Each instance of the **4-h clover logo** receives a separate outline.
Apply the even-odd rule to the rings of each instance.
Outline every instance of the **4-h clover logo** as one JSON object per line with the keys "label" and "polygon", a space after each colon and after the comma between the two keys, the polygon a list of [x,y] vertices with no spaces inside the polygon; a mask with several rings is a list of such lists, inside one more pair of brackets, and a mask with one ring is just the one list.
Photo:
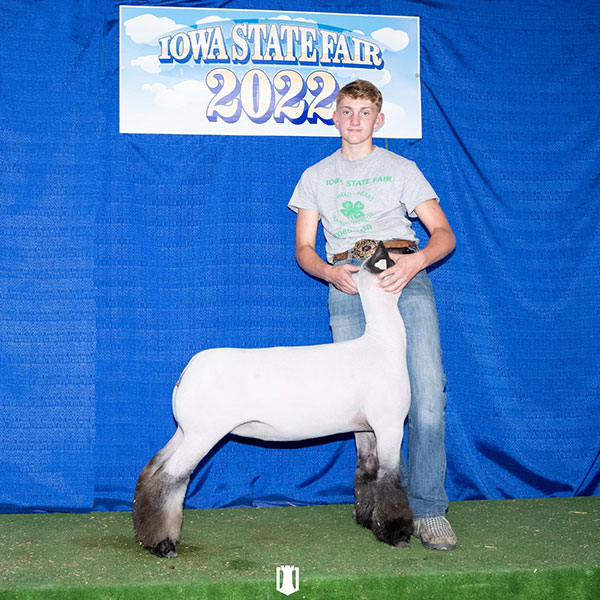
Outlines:
{"label": "4-h clover logo", "polygon": [[351,219],[355,220],[359,219],[364,216],[363,208],[365,208],[364,204],[360,201],[353,203],[350,201],[345,201],[342,205],[341,213],[345,216]]}

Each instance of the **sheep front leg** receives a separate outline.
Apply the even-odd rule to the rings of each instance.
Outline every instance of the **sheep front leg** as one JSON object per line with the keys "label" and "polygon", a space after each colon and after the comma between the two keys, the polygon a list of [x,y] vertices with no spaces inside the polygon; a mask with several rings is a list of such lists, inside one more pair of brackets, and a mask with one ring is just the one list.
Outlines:
{"label": "sheep front leg", "polygon": [[397,547],[409,547],[412,530],[413,514],[410,508],[408,497],[400,481],[399,472],[399,461],[402,437],[402,430],[396,431],[389,426],[376,430],[377,452],[379,467],[376,480],[374,484],[374,505],[371,528],[376,537],[381,541]]}
{"label": "sheep front leg", "polygon": [[378,466],[375,437],[372,432],[355,432],[355,438],[357,453],[357,468],[355,473],[354,482],[355,501],[354,505],[353,516],[358,524],[368,529],[372,529],[372,516],[375,504],[375,483],[377,478]]}

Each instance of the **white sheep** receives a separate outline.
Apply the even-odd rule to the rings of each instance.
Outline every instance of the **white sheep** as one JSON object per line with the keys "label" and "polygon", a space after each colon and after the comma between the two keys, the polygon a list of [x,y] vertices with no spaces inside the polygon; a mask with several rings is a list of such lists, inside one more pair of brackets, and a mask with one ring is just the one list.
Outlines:
{"label": "white sheep", "polygon": [[[175,545],[179,538],[183,514],[183,504],[191,473],[211,449],[228,433],[271,441],[296,441],[345,432],[355,432],[357,449],[357,468],[354,481],[355,497],[354,517],[359,524],[372,530],[379,540],[395,546],[407,546],[412,532],[412,515],[406,494],[399,480],[399,464],[404,422],[410,406],[410,387],[406,361],[406,333],[397,305],[399,295],[381,290],[377,276],[394,262],[381,242],[375,252],[354,275],[366,318],[366,330],[360,338],[345,342],[312,346],[245,349],[222,348],[206,350],[194,356],[182,374],[173,392],[173,411],[178,427],[173,437],[150,461],[140,474],[134,497],[133,516],[136,539],[153,553],[162,557],[176,557]],[[347,365],[357,365],[349,374]]]}

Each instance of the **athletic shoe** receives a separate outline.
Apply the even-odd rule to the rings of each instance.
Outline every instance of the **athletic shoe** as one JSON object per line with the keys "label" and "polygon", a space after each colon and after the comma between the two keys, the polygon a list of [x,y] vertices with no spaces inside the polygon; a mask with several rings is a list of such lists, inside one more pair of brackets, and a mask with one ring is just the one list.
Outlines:
{"label": "athletic shoe", "polygon": [[454,550],[457,544],[457,538],[449,522],[443,517],[416,519],[413,523],[413,535],[419,539],[425,548],[439,550]]}

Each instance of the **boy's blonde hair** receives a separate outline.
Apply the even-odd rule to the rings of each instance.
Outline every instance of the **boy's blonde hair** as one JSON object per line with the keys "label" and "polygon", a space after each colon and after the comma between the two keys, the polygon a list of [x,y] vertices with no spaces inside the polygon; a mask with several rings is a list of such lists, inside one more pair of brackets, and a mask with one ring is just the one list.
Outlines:
{"label": "boy's blonde hair", "polygon": [[336,100],[336,107],[338,106],[342,98],[345,97],[355,100],[361,99],[368,100],[376,106],[378,112],[382,111],[381,110],[383,100],[382,95],[378,88],[370,82],[365,80],[357,80],[343,86],[339,91]]}

